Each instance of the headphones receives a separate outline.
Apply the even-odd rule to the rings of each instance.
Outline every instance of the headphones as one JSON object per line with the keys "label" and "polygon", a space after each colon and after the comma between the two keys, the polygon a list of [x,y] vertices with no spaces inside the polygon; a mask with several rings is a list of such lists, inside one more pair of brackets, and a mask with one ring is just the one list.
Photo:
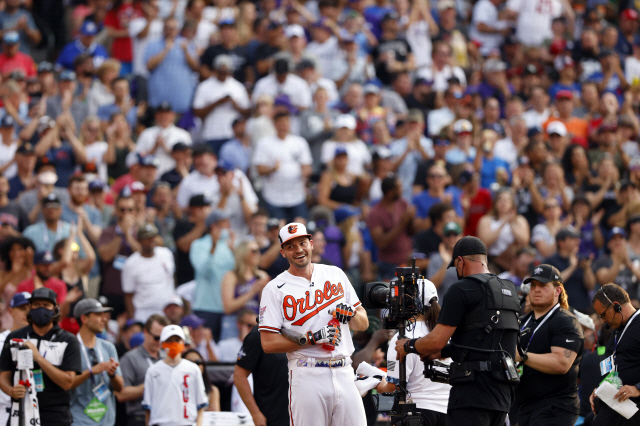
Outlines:
{"label": "headphones", "polygon": [[607,300],[613,307],[614,311],[617,313],[621,313],[622,309],[622,307],[620,304],[616,304],[608,297],[603,288],[602,287],[601,291],[604,296]]}

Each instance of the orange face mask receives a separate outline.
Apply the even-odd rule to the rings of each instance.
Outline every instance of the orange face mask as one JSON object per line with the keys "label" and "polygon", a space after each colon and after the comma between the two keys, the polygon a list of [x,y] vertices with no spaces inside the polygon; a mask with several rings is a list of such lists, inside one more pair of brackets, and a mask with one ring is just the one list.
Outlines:
{"label": "orange face mask", "polygon": [[162,344],[162,347],[166,352],[169,357],[173,359],[174,358],[183,352],[185,348],[185,344],[182,342],[166,342]]}

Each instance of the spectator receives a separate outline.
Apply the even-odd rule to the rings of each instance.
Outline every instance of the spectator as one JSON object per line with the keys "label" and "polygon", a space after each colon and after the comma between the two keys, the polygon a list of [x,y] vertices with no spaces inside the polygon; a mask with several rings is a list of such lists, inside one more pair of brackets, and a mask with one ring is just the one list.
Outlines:
{"label": "spectator", "polygon": [[[73,419],[70,409],[71,389],[76,376],[81,373],[81,358],[78,340],[72,334],[60,329],[54,319],[58,306],[55,292],[47,288],[39,288],[31,293],[29,320],[30,325],[10,333],[6,338],[0,359],[0,388],[6,394],[15,399],[23,398],[27,391],[25,385],[17,384],[13,380],[16,370],[16,366],[12,359],[10,345],[11,339],[24,339],[24,346],[32,350],[34,368],[39,369],[42,376],[42,383],[35,385],[42,388],[41,392],[37,392],[39,413],[41,417],[41,424],[45,426],[71,426]],[[38,348],[42,348],[42,354]]]}
{"label": "spectator", "polygon": [[7,195],[10,200],[15,200],[21,192],[31,190],[36,184],[37,180],[34,174],[34,171],[36,163],[36,158],[33,145],[27,142],[22,144],[16,148],[15,154],[16,174],[15,176],[9,179],[9,191]]}
{"label": "spectator", "polygon": [[205,324],[212,330],[214,340],[219,342],[221,334],[221,328],[224,309],[221,297],[221,284],[225,273],[234,267],[234,262],[232,249],[233,241],[230,237],[228,216],[219,211],[212,211],[205,221],[205,235],[192,243],[189,253],[189,257],[195,273],[196,286],[194,302],[192,306],[195,314],[205,320]]}
{"label": "spectator", "polygon": [[619,286],[627,291],[633,303],[636,304],[639,298],[637,281],[640,274],[640,269],[635,265],[630,256],[627,246],[627,235],[623,228],[613,227],[609,234],[607,244],[607,252],[595,260],[592,267],[598,283],[602,286],[612,282],[618,283]]}
{"label": "spectator", "polygon": [[[181,354],[184,349],[185,336],[183,330],[175,325],[170,325],[163,328],[160,341],[167,354],[166,358],[150,367],[145,375],[143,400],[142,406],[145,411],[145,423],[150,424],[175,424],[185,421],[190,424],[202,424],[202,417],[204,410],[208,404],[201,372],[196,364],[182,358]],[[174,371],[180,374],[174,375]]]}
{"label": "spectator", "polygon": [[171,170],[176,166],[176,162],[171,156],[172,150],[176,143],[181,142],[187,146],[192,146],[192,140],[189,133],[175,125],[176,115],[169,102],[164,101],[154,110],[155,126],[147,128],[141,132],[136,143],[136,151],[143,155],[152,154],[158,159],[158,166],[157,175],[158,177]]}
{"label": "spectator", "polygon": [[176,294],[172,294],[168,300],[164,303],[163,312],[168,319],[170,320],[171,324],[179,325],[185,313],[185,308],[183,300],[180,296]]}
{"label": "spectator", "polygon": [[[303,139],[290,133],[290,118],[288,113],[279,113],[273,118],[278,134],[274,137],[266,137],[260,140],[254,153],[253,163],[257,168],[258,173],[265,177],[262,195],[272,216],[292,221],[298,218],[306,218],[308,214],[305,202],[304,182],[311,174],[311,157],[308,143]],[[281,147],[274,150],[274,146]]]}
{"label": "spectator", "polygon": [[102,104],[98,108],[96,113],[105,127],[115,113],[120,112],[125,115],[127,122],[131,129],[135,129],[139,117],[144,110],[136,106],[134,101],[130,95],[130,85],[128,80],[123,77],[117,77],[109,81],[112,76],[112,71],[107,72],[111,74],[105,83],[110,84],[109,91],[113,96],[113,103],[107,103],[109,93],[105,92],[104,100],[98,103]]}
{"label": "spectator", "polygon": [[179,206],[184,209],[187,207],[192,196],[200,194],[204,194],[209,200],[219,188],[219,186],[215,172],[217,167],[217,159],[210,146],[204,144],[200,144],[195,146],[192,153],[194,170],[187,176],[182,181],[177,192],[176,199]]}
{"label": "spectator", "polygon": [[592,213],[591,205],[586,197],[580,196],[573,200],[570,213],[575,221],[571,224],[581,236],[581,240],[578,255],[586,258],[597,255],[604,245],[604,238],[600,224],[604,214],[604,210],[600,210],[596,213]]}
{"label": "spectator", "polygon": [[220,160],[229,164],[233,165],[233,167],[240,170],[246,175],[249,173],[250,162],[252,157],[253,148],[249,136],[246,132],[246,119],[243,117],[238,117],[231,124],[234,136],[221,147],[219,155]]}
{"label": "spectator", "polygon": [[230,230],[237,238],[244,238],[248,232],[248,224],[251,218],[252,214],[256,212],[258,207],[258,198],[253,189],[249,180],[240,170],[234,169],[232,165],[220,160],[216,169],[219,187],[219,192],[215,195],[212,206],[216,209],[226,213],[230,220],[231,227]]}
{"label": "spectator", "polygon": [[521,287],[523,280],[531,275],[531,270],[537,257],[538,257],[536,250],[529,246],[518,249],[518,250],[509,270],[507,270],[497,276],[500,278],[507,279],[514,283],[520,294],[522,292]]}
{"label": "spectator", "polygon": [[187,217],[177,222],[173,232],[173,237],[176,244],[176,282],[178,286],[194,279],[194,273],[193,268],[189,260],[189,253],[191,245],[194,241],[202,237],[206,233],[205,222],[207,217],[211,211],[211,202],[202,194],[192,196],[189,202],[188,213]]}
{"label": "spectator", "polygon": [[137,237],[141,249],[127,258],[122,268],[122,290],[124,294],[126,310],[130,318],[143,322],[152,315],[162,312],[164,305],[174,290],[174,281],[173,277],[175,270],[173,255],[170,250],[164,247],[157,247],[158,229],[152,224],[146,224],[138,230]]}
{"label": "spectator", "polygon": [[130,341],[133,336],[137,334],[143,335],[144,324],[139,322],[133,319],[128,319],[121,327],[119,335],[119,341],[116,345],[116,349],[118,356],[121,359],[128,352],[134,348],[131,346]]}
{"label": "spectator", "polygon": [[194,114],[204,121],[201,137],[212,146],[214,153],[218,154],[221,148],[233,135],[232,124],[236,118],[249,115],[251,104],[247,91],[243,85],[232,77],[234,67],[232,58],[225,54],[221,54],[216,57],[214,65],[215,75],[200,83],[196,89],[193,102]]}
{"label": "spectator", "polygon": [[128,28],[128,32],[132,42],[132,67],[136,96],[138,102],[147,100],[147,80],[149,73],[144,58],[145,51],[149,42],[162,37],[163,31],[163,22],[159,17],[159,0],[144,0],[141,5],[141,16],[133,17],[129,23]]}
{"label": "spectator", "polygon": [[372,51],[372,56],[376,69],[376,75],[385,86],[391,84],[391,74],[397,72],[406,71],[411,72],[415,70],[415,58],[408,42],[398,37],[398,16],[393,12],[384,15],[380,23],[381,32],[378,46]]}
{"label": "spectator", "polygon": [[113,307],[116,315],[126,311],[124,303],[121,276],[121,271],[128,256],[133,253],[141,250],[141,246],[135,237],[137,232],[134,213],[134,200],[130,197],[121,196],[115,201],[115,213],[116,223],[104,229],[97,245],[98,256],[102,262],[103,279],[100,294],[106,297],[109,301],[108,305]]}
{"label": "spectator", "polygon": [[332,209],[336,209],[343,205],[358,205],[360,201],[360,189],[363,183],[360,177],[347,170],[349,158],[346,148],[339,145],[335,150],[334,157],[328,169],[322,173],[318,187],[318,203]]}
{"label": "spectator", "polygon": [[258,45],[255,52],[255,67],[258,80],[266,76],[274,65],[276,60],[275,55],[282,50],[283,42],[285,36],[281,22],[271,20],[268,24],[264,38],[264,42]]}
{"label": "spectator", "polygon": [[243,84],[246,82],[253,83],[255,78],[253,69],[249,64],[248,50],[246,45],[239,43],[238,23],[233,19],[228,18],[218,21],[220,44],[210,44],[204,51],[200,59],[200,77],[202,82],[213,75],[213,67],[216,57],[223,54],[227,55],[232,59],[233,69],[233,78]]}
{"label": "spectator", "polygon": [[[8,31],[3,33],[2,42],[2,54],[0,54],[0,73],[5,77],[7,77],[14,72],[22,72],[23,76],[32,77],[36,75],[36,66],[32,58],[27,54],[19,50],[20,46],[20,41],[19,34],[14,31]],[[0,14],[0,23],[2,20],[2,16],[5,11]]]}
{"label": "spectator", "polygon": [[89,184],[89,197],[88,204],[96,208],[99,212],[101,216],[101,225],[103,229],[109,226],[110,221],[114,211],[114,205],[107,205],[105,201],[106,197],[104,190],[104,184],[98,178]]}
{"label": "spectator", "polygon": [[543,215],[544,221],[534,226],[531,232],[531,243],[537,250],[540,255],[544,258],[549,257],[556,253],[557,249],[555,237],[562,226],[560,219],[562,214],[562,210],[558,201],[554,198],[547,198],[544,202],[544,208]]}
{"label": "spectator", "polygon": [[68,189],[70,197],[69,203],[62,206],[62,212],[61,219],[66,222],[71,223],[77,223],[80,216],[82,217],[87,236],[94,245],[99,241],[102,230],[99,210],[85,203],[88,201],[89,185],[83,176],[72,176],[69,180]]}
{"label": "spectator", "polygon": [[448,43],[440,41],[435,44],[432,55],[433,59],[432,63],[426,67],[419,70],[417,74],[420,78],[433,82],[432,86],[432,90],[439,92],[444,92],[448,87],[448,80],[453,77],[457,78],[464,88],[466,85],[466,77],[463,70],[458,66],[452,65],[452,48]]}
{"label": "spectator", "polygon": [[176,190],[182,179],[188,175],[191,170],[192,163],[193,163],[191,147],[182,142],[176,142],[173,146],[171,152],[171,157],[177,166],[161,175],[160,180],[169,184],[172,190]]}
{"label": "spectator", "polygon": [[550,123],[554,121],[561,121],[567,129],[568,137],[572,139],[577,137],[586,139],[588,129],[586,121],[573,115],[574,102],[573,101],[573,92],[566,90],[560,90],[555,95],[557,111],[555,115],[549,117],[547,121],[543,124],[543,128],[546,130]]}
{"label": "spectator", "polygon": [[463,218],[463,209],[458,195],[452,185],[447,188],[450,178],[445,168],[442,164],[435,163],[428,169],[427,176],[427,189],[413,197],[412,203],[416,208],[416,217],[414,221],[415,228],[419,231],[427,229],[431,226],[428,217],[431,207],[437,203],[444,203],[451,204],[460,218]]}
{"label": "spectator", "polygon": [[96,115],[101,107],[113,104],[116,100],[113,91],[113,83],[121,72],[121,63],[114,59],[107,59],[95,70],[96,79],[94,79],[87,95],[88,109],[90,115]]}
{"label": "spectator", "polygon": [[34,289],[44,287],[52,290],[57,296],[57,298],[63,304],[67,293],[67,288],[65,283],[54,276],[53,266],[54,258],[50,252],[46,251],[37,251],[34,255],[33,262],[35,266],[35,274],[31,277],[19,283],[16,288],[16,292],[25,292],[33,293]]}
{"label": "spectator", "polygon": [[134,4],[132,0],[119,0],[114,3],[105,18],[104,24],[107,30],[107,33],[112,40],[112,44],[111,49],[113,53],[113,58],[118,60],[122,65],[121,75],[129,75],[132,71],[132,40],[129,33],[129,28],[132,21],[139,12]]}
{"label": "spectator", "polygon": [[252,102],[256,107],[260,97],[266,94],[275,98],[279,95],[286,95],[292,101],[296,108],[303,110],[312,107],[312,98],[311,91],[306,81],[294,74],[290,74],[290,63],[285,59],[279,59],[274,62],[273,70],[274,72],[267,75],[257,81],[252,94]]}
{"label": "spectator", "polygon": [[497,184],[501,186],[507,185],[511,179],[510,166],[505,160],[498,158],[494,155],[494,148],[499,135],[493,129],[486,129],[482,131],[479,141],[481,149],[476,149],[476,155],[474,161],[475,168],[480,175],[480,185],[484,188],[490,188]]}
{"label": "spectator", "polygon": [[112,394],[99,401],[103,404],[94,411],[90,410],[91,401],[95,398],[94,393],[96,386],[105,386],[109,389],[118,392],[122,390],[124,384],[118,356],[114,345],[106,340],[97,338],[97,334],[102,333],[106,324],[105,312],[111,312],[113,308],[103,307],[101,303],[94,299],[85,299],[76,305],[73,315],[81,325],[78,338],[82,354],[81,373],[74,378],[72,389],[71,411],[74,424],[85,425],[96,423],[100,425],[115,425],[115,396]]}
{"label": "spectator", "polygon": [[529,2],[518,0],[511,0],[507,2],[507,10],[513,14],[513,17],[516,21],[516,35],[521,43],[526,46],[539,47],[543,45],[547,40],[552,39],[552,21],[561,16],[566,17],[569,22],[568,27],[573,29],[574,15],[574,11],[570,4],[560,0],[551,2],[543,8],[536,8]]}
{"label": "spectator", "polygon": [[498,7],[502,2],[502,0],[481,0],[475,4],[473,8],[471,25],[469,31],[469,37],[472,42],[476,42],[480,45],[479,52],[482,56],[487,56],[501,45],[505,37],[511,33],[510,22],[504,19],[504,14],[499,13]]}
{"label": "spectator", "polygon": [[465,235],[477,236],[477,227],[481,218],[492,209],[493,205],[492,200],[492,195],[488,189],[480,187],[480,179],[478,174],[467,170],[463,170],[458,178],[458,183],[462,190],[460,200],[464,213],[465,226],[464,231]]}
{"label": "spectator", "polygon": [[[77,95],[78,84],[75,72],[68,70],[63,70],[58,76],[57,92],[46,98],[46,117],[56,118],[63,114],[68,112],[73,118],[76,128],[80,128],[82,124],[89,114],[85,101],[86,91],[89,88],[83,88],[82,95]],[[36,130],[39,132],[39,126]]]}
{"label": "spectator", "polygon": [[14,31],[18,33],[20,39],[24,40],[20,47],[20,51],[28,56],[31,52],[31,47],[35,47],[39,45],[42,39],[42,36],[35,22],[31,13],[28,8],[21,7],[21,2],[18,0],[8,0],[5,5],[5,9],[0,15],[0,27],[4,30],[4,34]]}
{"label": "spectator", "polygon": [[2,225],[2,230],[0,233],[3,237],[3,239],[9,236],[17,236],[28,226],[29,220],[26,213],[16,201],[11,201],[8,196],[10,192],[9,182],[6,177],[0,175],[0,222]]}
{"label": "spectator", "polygon": [[347,114],[343,114],[336,118],[334,124],[334,137],[322,143],[322,162],[326,165],[334,160],[334,155],[338,147],[342,147],[346,150],[348,157],[347,170],[352,174],[358,176],[363,176],[370,165],[371,161],[371,155],[369,150],[362,140],[358,139],[356,135],[356,129],[357,123],[354,116]]}
{"label": "spectator", "polygon": [[33,223],[43,219],[41,208],[42,204],[42,200],[52,193],[57,196],[61,203],[68,202],[69,196],[66,188],[55,187],[58,178],[55,172],[55,165],[46,157],[39,160],[36,164],[36,171],[37,175],[34,180],[35,184],[33,189],[27,190],[21,193],[18,201],[23,208],[28,214],[29,220]]}
{"label": "spectator", "polygon": [[209,403],[205,411],[221,411],[220,402],[220,391],[216,386],[212,385],[205,367],[205,361],[197,350],[193,349],[188,349],[183,355],[185,359],[194,363],[198,366],[201,372],[205,388]]}
{"label": "spectator", "polygon": [[87,19],[83,23],[80,29],[78,39],[70,42],[63,48],[57,60],[57,65],[72,71],[74,61],[79,54],[86,54],[92,57],[95,68],[100,66],[103,61],[109,57],[108,53],[104,46],[95,42],[95,37],[98,33],[99,29],[96,23]]}
{"label": "spectator", "polygon": [[53,192],[42,199],[42,212],[44,219],[27,227],[23,232],[24,236],[31,239],[35,243],[37,251],[47,251],[52,252],[54,246],[60,239],[67,238],[70,233],[70,223],[61,220],[62,212],[61,203],[58,197]]}
{"label": "spectator", "polygon": [[23,237],[6,237],[2,242],[0,256],[4,265],[5,273],[2,274],[2,281],[0,281],[4,303],[4,313],[1,318],[3,329],[9,329],[13,328],[13,321],[12,316],[8,314],[10,306],[10,300],[16,292],[16,288],[18,284],[32,276],[34,267],[33,263],[34,249],[33,241]]}
{"label": "spectator", "polygon": [[205,321],[194,314],[188,314],[180,321],[180,326],[188,329],[191,337],[192,345],[201,355],[204,360],[214,362],[218,361],[218,347],[213,339],[213,335],[211,329],[204,327]]}
{"label": "spectator", "polygon": [[428,266],[426,270],[426,275],[430,281],[432,281],[438,291],[438,299],[442,300],[447,291],[452,284],[457,281],[457,277],[454,271],[447,267],[453,255],[453,248],[457,242],[462,238],[462,229],[457,222],[447,222],[442,229],[443,237],[438,246],[438,250],[432,253],[428,258]]}
{"label": "spectator", "polygon": [[[187,40],[178,35],[179,31],[178,22],[174,17],[164,19],[163,35],[162,39],[150,41],[144,52],[144,61],[149,71],[148,84],[149,106],[155,108],[165,101],[169,103],[173,111],[182,114],[189,109],[195,83],[192,73],[198,70],[198,63],[196,55],[195,46]],[[167,85],[166,81],[173,81],[172,85]]]}
{"label": "spectator", "polygon": [[145,382],[145,376],[148,369],[164,357],[164,353],[160,352],[160,338],[163,328],[169,324],[168,319],[160,315],[152,315],[147,320],[144,326],[144,340],[142,344],[134,349],[126,353],[121,360],[121,368],[124,381],[124,388],[115,395],[119,402],[126,402],[127,420],[127,426],[144,426],[147,424],[145,420],[145,414],[142,408],[142,400],[144,392]]}

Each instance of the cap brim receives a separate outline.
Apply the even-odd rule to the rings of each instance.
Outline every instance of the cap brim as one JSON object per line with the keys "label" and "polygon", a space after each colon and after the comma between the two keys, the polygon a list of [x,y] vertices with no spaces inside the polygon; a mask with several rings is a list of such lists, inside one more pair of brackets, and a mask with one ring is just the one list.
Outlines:
{"label": "cap brim", "polygon": [[293,239],[300,237],[309,237],[310,240],[312,237],[312,235],[310,234],[302,234],[300,235],[296,235],[292,236],[289,238],[285,240],[281,243],[281,247],[287,242]]}
{"label": "cap brim", "polygon": [[453,256],[447,267],[447,269],[448,269],[454,266],[455,260],[457,258],[453,258]]}
{"label": "cap brim", "polygon": [[527,284],[531,282],[533,280],[535,280],[543,284],[545,284],[553,281],[553,280],[545,278],[539,277],[529,277],[524,280],[523,279],[523,284]]}

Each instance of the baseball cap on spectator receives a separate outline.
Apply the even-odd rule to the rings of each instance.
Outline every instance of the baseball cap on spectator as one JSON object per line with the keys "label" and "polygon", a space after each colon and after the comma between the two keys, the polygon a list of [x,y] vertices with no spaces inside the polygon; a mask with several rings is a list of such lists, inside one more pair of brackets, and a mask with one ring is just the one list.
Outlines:
{"label": "baseball cap on spectator", "polygon": [[615,132],[617,131],[617,127],[615,124],[611,124],[607,123],[608,124],[603,124],[598,128],[598,132],[596,133],[600,134],[610,132]]}
{"label": "baseball cap on spectator", "polygon": [[184,307],[184,303],[182,299],[179,295],[175,294],[172,294],[169,299],[165,302],[163,308],[167,308],[166,307],[174,304],[181,307]]}
{"label": "baseball cap on spectator", "polygon": [[[42,199],[42,204],[43,208],[52,207],[60,207],[61,205],[60,201],[56,194],[52,192]],[[50,172],[46,172],[44,173],[48,173]]]}
{"label": "baseball cap on spectator", "polygon": [[145,192],[145,189],[144,184],[138,181],[133,181],[129,186],[130,191],[133,193],[140,192]]}
{"label": "baseball cap on spectator", "polygon": [[633,9],[629,8],[628,8],[624,10],[623,10],[620,15],[620,19],[631,20],[637,20],[639,19],[639,15],[637,11]]}
{"label": "baseball cap on spectator", "polygon": [[376,158],[380,159],[389,159],[392,157],[392,153],[390,149],[388,147],[384,146],[379,146],[377,147],[376,147],[374,152],[373,155],[378,157]]}
{"label": "baseball cap on spectator", "polygon": [[278,21],[273,20],[269,22],[267,29],[270,30],[274,30],[279,28],[282,27],[282,23]]}
{"label": "baseball cap on spectator", "polygon": [[360,209],[350,205],[345,204],[337,208],[334,212],[335,220],[336,224],[340,224],[345,220],[356,215],[360,214]]}
{"label": "baseball cap on spectator", "polygon": [[613,227],[609,233],[608,238],[608,240],[610,240],[616,236],[621,236],[626,239],[627,237],[627,235],[624,229],[616,226],[617,227]]}
{"label": "baseball cap on spectator", "polygon": [[545,284],[549,282],[556,281],[563,282],[562,277],[560,273],[556,267],[546,264],[541,264],[536,267],[533,271],[533,275],[523,280],[523,284],[527,284],[534,280],[538,281],[541,283]]}
{"label": "baseball cap on spectator", "polygon": [[15,293],[10,302],[10,308],[14,308],[28,304],[29,304],[29,300],[31,296],[31,294],[27,292],[17,292],[19,293]]}
{"label": "baseball cap on spectator", "polygon": [[172,152],[185,152],[189,150],[191,148],[186,143],[182,142],[177,142],[173,145],[172,150]]}
{"label": "baseball cap on spectator", "polygon": [[450,146],[450,141],[447,139],[441,138],[434,140],[434,146]]}
{"label": "baseball cap on spectator", "polygon": [[184,342],[186,339],[183,329],[177,325],[169,325],[164,327],[161,333],[160,338],[161,343],[163,343],[171,337],[176,336],[180,337]]}
{"label": "baseball cap on spectator", "polygon": [[347,128],[351,130],[355,130],[357,125],[356,120],[354,116],[349,114],[342,114],[337,117],[334,123],[334,128],[336,129],[343,128]]}
{"label": "baseball cap on spectator", "polygon": [[[44,287],[40,287],[42,288],[35,289],[32,293],[28,303],[32,303],[37,300],[43,300],[48,301],[54,304],[57,304],[57,294],[51,289]],[[53,261],[53,256],[47,252],[38,252],[41,253],[47,253]],[[35,261],[35,256],[34,259]]]}
{"label": "baseball cap on spectator", "polygon": [[15,69],[8,75],[9,79],[12,79],[18,81],[24,81],[26,78],[25,72],[19,69]]}
{"label": "baseball cap on spectator", "polygon": [[150,223],[146,223],[138,230],[137,237],[140,241],[140,239],[145,239],[152,238],[158,235],[158,230],[156,226],[154,224]]}
{"label": "baseball cap on spectator", "polygon": [[456,9],[455,0],[439,0],[437,4],[437,10],[440,12],[450,9]]}
{"label": "baseball cap on spectator", "polygon": [[[624,179],[620,181],[620,190],[623,191],[629,188],[629,187],[636,188],[636,187],[635,183],[627,179]],[[607,154],[604,155],[608,156],[609,158],[611,157]]]}
{"label": "baseball cap on spectator", "polygon": [[43,73],[53,72],[54,71],[54,67],[52,63],[47,61],[43,61],[38,64],[37,70],[38,74]]}
{"label": "baseball cap on spectator", "polygon": [[554,61],[554,66],[557,71],[561,71],[567,68],[573,67],[574,63],[573,59],[569,56],[558,56]]}
{"label": "baseball cap on spectator", "polygon": [[572,226],[568,226],[563,228],[562,228],[557,232],[555,237],[556,241],[562,241],[568,238],[579,238],[581,237],[579,232]]}
{"label": "baseball cap on spectator", "polygon": [[283,94],[278,96],[274,99],[274,107],[278,107],[278,106],[286,108],[289,114],[295,115],[298,111],[298,109],[294,106],[289,97],[289,96]]}
{"label": "baseball cap on spectator", "polygon": [[409,123],[424,123],[424,116],[423,112],[418,109],[414,108],[415,109],[410,109],[408,112],[406,121]]}
{"label": "baseball cap on spectator", "polygon": [[520,44],[520,42],[518,38],[517,38],[515,34],[511,34],[506,37],[505,36],[504,45],[507,46],[512,46]]}
{"label": "baseball cap on spectator", "polygon": [[565,125],[560,121],[554,121],[550,123],[549,123],[547,127],[547,134],[550,135],[556,134],[563,137],[568,135],[567,134],[567,129]]}
{"label": "baseball cap on spectator", "polygon": [[397,13],[392,11],[385,14],[381,20],[381,24],[387,21],[393,20],[394,21],[400,20],[399,19],[399,17]]}
{"label": "baseball cap on spectator", "polygon": [[214,69],[218,70],[219,69],[223,67],[232,72],[233,72],[235,68],[233,63],[233,59],[229,55],[225,54],[221,54],[217,56],[216,57],[214,61]]}
{"label": "baseball cap on spectator", "polygon": [[458,241],[454,247],[453,251],[452,258],[447,268],[453,267],[456,259],[460,257],[479,254],[482,255],[487,255],[487,250],[485,245],[479,238],[471,236],[465,236]]}
{"label": "baseball cap on spectator", "polygon": [[226,18],[218,22],[218,27],[221,28],[224,26],[228,26],[235,27],[235,19],[231,18]]}
{"label": "baseball cap on spectator", "polygon": [[274,69],[275,73],[280,75],[288,73],[290,70],[290,65],[288,60],[283,58],[279,58],[281,59],[277,59],[274,63]]}
{"label": "baseball cap on spectator", "polygon": [[489,58],[485,63],[483,67],[483,72],[498,72],[505,71],[507,68],[506,64],[502,61],[498,59],[494,58]]}
{"label": "baseball cap on spectator", "polygon": [[201,319],[201,318],[194,314],[190,314],[183,317],[180,323],[181,328],[182,327],[186,326],[192,329],[196,329],[205,324],[205,320]]}
{"label": "baseball cap on spectator", "polygon": [[207,154],[214,154],[212,149],[208,144],[202,143],[203,144],[198,144],[193,147],[192,156],[192,157],[196,157],[200,155]]}
{"label": "baseball cap on spectator", "polygon": [[423,77],[420,77],[415,81],[414,86],[415,87],[419,85],[422,85],[433,86],[434,81],[432,80],[427,79]]}
{"label": "baseball cap on spectator", "polygon": [[54,127],[55,127],[56,123],[53,119],[48,116],[42,116],[39,120],[39,125],[38,123],[37,131],[40,135],[45,131]]}
{"label": "baseball cap on spectator", "polygon": [[457,136],[458,135],[466,133],[471,133],[473,130],[473,126],[471,122],[465,119],[461,119],[454,122],[453,127],[454,132]]}
{"label": "baseball cap on spectator", "polygon": [[146,154],[148,155],[139,155],[138,158],[138,163],[139,165],[144,167],[148,166],[157,168],[159,164],[158,160],[155,156],[151,154]]}
{"label": "baseball cap on spectator", "polygon": [[524,76],[531,75],[538,75],[538,68],[533,64],[528,64],[524,67],[523,74]]}
{"label": "baseball cap on spectator", "polygon": [[343,155],[348,155],[348,153],[345,147],[343,146],[339,146],[335,149],[334,153],[334,157],[337,157]]}
{"label": "baseball cap on spectator", "polygon": [[95,179],[90,182],[88,186],[90,192],[101,192],[103,191],[105,186],[103,182],[99,179]]}
{"label": "baseball cap on spectator", "polygon": [[296,67],[296,71],[299,72],[303,71],[307,69],[314,69],[316,68],[315,64],[313,60],[306,58],[308,59],[302,59],[298,64]]}
{"label": "baseball cap on spectator", "polygon": [[163,101],[155,108],[155,112],[170,112],[173,110],[170,103],[167,101]]}
{"label": "baseball cap on spectator", "polygon": [[14,44],[18,42],[19,42],[20,38],[19,33],[16,31],[7,31],[3,36],[3,42],[7,44]]}
{"label": "baseball cap on spectator", "polygon": [[207,198],[205,194],[198,194],[192,196],[189,201],[189,207],[205,207],[210,205],[211,204],[211,200]]}
{"label": "baseball cap on spectator", "polygon": [[73,314],[74,318],[78,319],[83,315],[87,315],[91,313],[99,313],[110,312],[114,309],[110,307],[104,307],[98,300],[91,298],[85,298],[79,301],[78,301],[73,310]]}
{"label": "baseball cap on spectator", "polygon": [[459,185],[463,186],[472,181],[473,177],[473,173],[471,171],[467,170],[463,170],[460,174],[458,179]]}
{"label": "baseball cap on spectator", "polygon": [[76,80],[76,73],[70,70],[64,70],[59,74],[58,79],[60,81],[70,82]]}
{"label": "baseball cap on spectator", "polygon": [[135,325],[138,325],[143,328],[145,324],[135,319],[128,319],[122,328],[123,331],[127,331],[128,330]]}
{"label": "baseball cap on spectator", "polygon": [[[50,264],[54,262],[54,258],[50,251],[39,251],[34,254],[34,264],[37,265],[43,265]],[[32,299],[36,297],[36,292],[41,289],[36,289],[32,294]]]}
{"label": "baseball cap on spectator", "polygon": [[462,232],[461,226],[456,222],[455,221],[451,221],[451,222],[446,223],[443,229],[443,233],[445,236],[456,235],[456,236],[461,234]]}
{"label": "baseball cap on spectator", "polygon": [[225,160],[219,160],[217,164],[216,171],[216,172],[220,172],[224,173],[233,171],[235,168],[233,164]]}
{"label": "baseball cap on spectator", "polygon": [[312,235],[308,233],[305,225],[301,223],[293,222],[282,227],[279,232],[279,239],[281,246],[288,241],[295,238],[306,236],[310,239],[312,238]]}
{"label": "baseball cap on spectator", "polygon": [[5,128],[12,128],[14,127],[16,123],[14,118],[9,114],[5,114],[0,121],[0,127]]}
{"label": "baseball cap on spectator", "polygon": [[89,20],[85,20],[82,25],[79,32],[82,36],[94,36],[99,32],[97,24],[94,22]]}
{"label": "baseball cap on spectator", "polygon": [[138,332],[134,334],[133,334],[129,340],[129,344],[131,348],[132,349],[133,349],[141,345],[144,341],[144,333],[142,332]]}
{"label": "baseball cap on spectator", "polygon": [[269,218],[267,222],[267,229],[270,230],[281,227],[280,226],[280,221],[278,218],[272,217],[273,218]]}
{"label": "baseball cap on spectator", "polygon": [[305,37],[305,33],[303,27],[297,24],[293,24],[286,27],[285,32],[287,39],[290,39],[294,37],[298,37],[302,38]]}
{"label": "baseball cap on spectator", "polygon": [[205,226],[207,229],[209,228],[213,225],[221,221],[229,218],[229,214],[221,210],[213,210],[207,217],[205,221]]}
{"label": "baseball cap on spectator", "polygon": [[35,149],[34,147],[31,143],[27,142],[22,144],[17,148],[16,153],[22,154],[25,155],[35,154]]}
{"label": "baseball cap on spectator", "polygon": [[573,95],[572,91],[568,90],[560,90],[556,93],[555,98],[556,100],[567,99],[571,100],[572,98],[573,100]]}
{"label": "baseball cap on spectator", "polygon": [[535,126],[530,128],[529,128],[527,132],[527,137],[530,138],[531,138],[539,134],[543,133],[543,129],[537,126]]}
{"label": "baseball cap on spectator", "polygon": [[376,85],[372,83],[368,83],[370,84],[366,84],[363,89],[363,93],[365,96],[371,94],[379,94],[380,90],[380,88]]}

